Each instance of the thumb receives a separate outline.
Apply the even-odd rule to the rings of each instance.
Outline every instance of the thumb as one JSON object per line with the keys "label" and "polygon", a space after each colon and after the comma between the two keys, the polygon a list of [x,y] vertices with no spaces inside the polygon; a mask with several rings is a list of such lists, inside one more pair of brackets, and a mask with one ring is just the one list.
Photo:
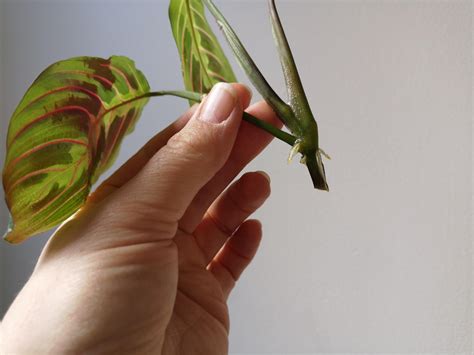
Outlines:
{"label": "thumb", "polygon": [[198,191],[217,173],[227,160],[234,144],[241,121],[243,110],[237,93],[231,84],[219,83],[214,86],[185,127],[171,138],[164,147],[155,154],[138,174],[117,192],[113,204],[126,213],[126,218],[132,220],[134,225],[146,226],[150,224],[159,228],[163,228],[156,224],[163,222],[175,224],[182,216]]}

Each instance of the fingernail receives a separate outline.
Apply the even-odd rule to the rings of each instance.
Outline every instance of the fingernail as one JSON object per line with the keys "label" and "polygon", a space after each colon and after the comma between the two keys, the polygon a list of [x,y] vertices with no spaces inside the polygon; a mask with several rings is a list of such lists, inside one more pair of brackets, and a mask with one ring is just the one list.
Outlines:
{"label": "fingernail", "polygon": [[269,183],[271,182],[271,178],[270,177],[266,172],[262,171],[257,171],[257,173],[258,173],[266,178]]}
{"label": "fingernail", "polygon": [[231,84],[225,83],[219,83],[214,86],[209,94],[206,98],[199,118],[203,121],[216,124],[223,122],[228,118],[234,109],[237,99],[236,94]]}

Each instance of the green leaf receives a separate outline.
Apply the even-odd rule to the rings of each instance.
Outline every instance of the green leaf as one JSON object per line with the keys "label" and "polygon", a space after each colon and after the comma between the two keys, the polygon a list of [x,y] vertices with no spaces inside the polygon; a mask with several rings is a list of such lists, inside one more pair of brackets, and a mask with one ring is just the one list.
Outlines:
{"label": "green leaf", "polygon": [[11,118],[7,140],[7,153],[3,174],[3,183],[7,205],[11,214],[12,222],[5,236],[6,241],[18,243],[31,236],[47,230],[64,221],[83,205],[93,183],[113,162],[123,137],[132,130],[148,99],[149,86],[143,74],[135,68],[134,63],[126,57],[114,56],[108,59],[89,57],[79,57],[57,62],[43,71],[28,90]]}
{"label": "green leaf", "polygon": [[214,84],[218,82],[235,82],[236,78],[229,63],[220,46],[205,17],[205,13],[203,4],[201,0],[170,0],[169,14],[173,35],[177,45],[181,61],[183,78],[186,90],[202,93],[208,93]]}

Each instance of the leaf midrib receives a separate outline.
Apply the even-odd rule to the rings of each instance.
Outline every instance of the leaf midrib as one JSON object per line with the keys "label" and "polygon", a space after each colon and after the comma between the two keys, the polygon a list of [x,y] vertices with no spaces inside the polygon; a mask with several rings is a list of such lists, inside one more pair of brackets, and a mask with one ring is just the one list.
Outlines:
{"label": "leaf midrib", "polygon": [[[188,14],[191,30],[190,30],[193,41],[193,45],[198,56],[199,62],[201,69],[201,76],[205,76],[208,81],[208,82],[212,82],[207,72],[204,67],[203,63],[203,59],[201,55],[201,51],[199,50],[200,46],[198,45],[196,31],[195,33],[194,21],[191,8],[190,1],[191,0],[185,0],[186,9]],[[190,58],[191,62],[191,67],[192,65],[192,58]],[[184,42],[182,45],[184,46]],[[191,81],[192,83],[192,79],[191,77]]]}

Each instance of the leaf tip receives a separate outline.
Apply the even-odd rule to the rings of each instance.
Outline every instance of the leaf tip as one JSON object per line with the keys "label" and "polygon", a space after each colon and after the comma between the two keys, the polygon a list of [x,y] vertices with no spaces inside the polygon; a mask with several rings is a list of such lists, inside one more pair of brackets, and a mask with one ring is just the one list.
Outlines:
{"label": "leaf tip", "polygon": [[15,244],[19,244],[23,242],[39,232],[32,232],[23,228],[17,224],[15,224],[13,217],[10,212],[9,216],[6,230],[3,235],[3,239],[8,243],[13,245]]}
{"label": "leaf tip", "polygon": [[6,230],[3,236],[3,239],[7,242],[11,244],[12,244],[16,243],[13,232],[14,228],[14,223],[11,214],[9,214],[8,222]]}

